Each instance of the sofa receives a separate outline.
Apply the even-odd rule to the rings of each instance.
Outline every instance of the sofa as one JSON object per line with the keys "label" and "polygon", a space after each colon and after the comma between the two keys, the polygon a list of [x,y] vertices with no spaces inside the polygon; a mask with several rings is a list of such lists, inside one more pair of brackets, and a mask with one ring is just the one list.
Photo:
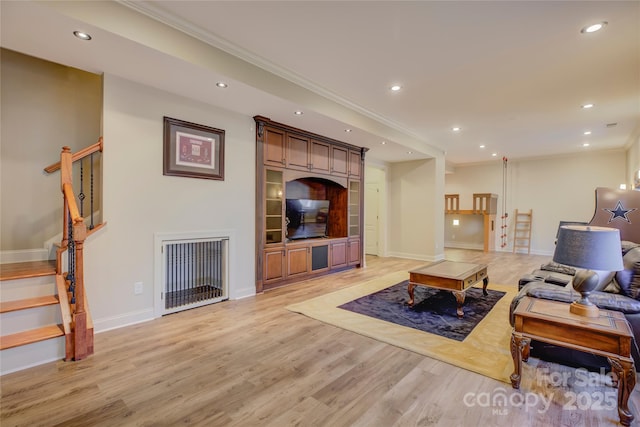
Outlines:
{"label": "sofa", "polygon": [[[636,363],[636,371],[640,370],[640,354],[637,343],[640,342],[640,244],[622,240],[621,246],[624,270],[617,272],[598,272],[601,278],[598,289],[589,295],[589,300],[602,309],[619,311],[624,314],[631,327],[635,338],[632,344],[632,355]],[[519,282],[519,292],[511,302],[510,313],[510,324],[514,324],[514,311],[522,298],[526,296],[570,303],[578,299],[581,295],[572,288],[572,280],[576,270],[570,267],[551,262],[521,278]],[[609,364],[604,357],[567,349],[540,342],[532,341],[530,354],[534,357],[571,366],[597,370],[601,368],[609,369]]]}

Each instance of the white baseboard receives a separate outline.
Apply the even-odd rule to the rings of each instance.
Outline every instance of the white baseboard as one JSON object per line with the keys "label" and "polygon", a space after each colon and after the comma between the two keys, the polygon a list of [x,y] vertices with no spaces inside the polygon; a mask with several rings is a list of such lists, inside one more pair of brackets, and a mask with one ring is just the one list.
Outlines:
{"label": "white baseboard", "polygon": [[256,295],[256,291],[255,287],[251,287],[249,288],[237,289],[233,291],[229,297],[230,299],[234,300],[246,298],[251,297]]}
{"label": "white baseboard", "polygon": [[100,319],[94,319],[94,333],[99,333],[132,325],[149,321],[154,319],[154,310],[150,308],[148,309],[140,310],[135,312],[125,313],[126,314]]}
{"label": "white baseboard", "polygon": [[416,254],[390,251],[387,255],[389,257],[395,257],[409,259],[425,261],[432,262],[444,259],[444,255],[431,256],[427,256],[423,254]]}
{"label": "white baseboard", "polygon": [[443,244],[447,248],[465,249],[474,250],[484,250],[484,245],[482,244],[477,244],[460,242],[452,241],[448,241]]}

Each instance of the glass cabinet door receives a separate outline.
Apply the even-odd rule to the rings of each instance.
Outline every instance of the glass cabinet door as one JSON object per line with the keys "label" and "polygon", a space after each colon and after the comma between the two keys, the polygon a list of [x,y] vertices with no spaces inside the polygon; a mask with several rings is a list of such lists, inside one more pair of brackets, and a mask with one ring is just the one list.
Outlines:
{"label": "glass cabinet door", "polygon": [[266,169],[265,190],[265,241],[267,244],[274,243],[281,243],[283,238],[283,175],[283,171],[272,170]]}
{"label": "glass cabinet door", "polygon": [[360,181],[349,181],[349,237],[358,236],[360,235],[360,208],[361,210],[360,201]]}

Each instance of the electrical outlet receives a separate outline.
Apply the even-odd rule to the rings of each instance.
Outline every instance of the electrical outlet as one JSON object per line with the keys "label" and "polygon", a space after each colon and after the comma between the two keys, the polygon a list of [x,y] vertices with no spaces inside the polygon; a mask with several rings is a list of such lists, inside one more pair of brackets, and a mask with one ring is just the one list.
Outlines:
{"label": "electrical outlet", "polygon": [[134,285],[134,293],[135,295],[139,295],[143,293],[143,282],[135,282]]}

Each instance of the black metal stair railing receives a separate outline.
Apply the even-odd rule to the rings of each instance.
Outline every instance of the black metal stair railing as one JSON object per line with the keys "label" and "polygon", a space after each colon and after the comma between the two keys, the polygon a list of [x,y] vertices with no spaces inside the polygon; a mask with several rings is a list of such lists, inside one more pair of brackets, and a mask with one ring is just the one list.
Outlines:
{"label": "black metal stair railing", "polygon": [[[78,187],[80,190],[77,195],[79,211],[81,216],[88,220],[87,229],[92,231],[96,225],[97,215],[95,203],[96,185],[96,163],[100,160],[99,153],[92,153],[88,156],[75,162],[74,163],[74,167],[79,173],[79,183]],[[89,192],[88,199],[89,216],[85,218],[85,203],[87,200],[87,191]],[[86,181],[86,177],[85,168],[88,168],[88,184]]]}
{"label": "black metal stair railing", "polygon": [[68,223],[67,242],[68,240],[67,254],[68,268],[67,272],[66,279],[68,286],[68,290],[71,295],[70,300],[70,304],[75,304],[76,300],[75,298],[76,288],[76,252],[75,250],[76,244],[74,240],[73,223],[70,212],[67,212]]}

